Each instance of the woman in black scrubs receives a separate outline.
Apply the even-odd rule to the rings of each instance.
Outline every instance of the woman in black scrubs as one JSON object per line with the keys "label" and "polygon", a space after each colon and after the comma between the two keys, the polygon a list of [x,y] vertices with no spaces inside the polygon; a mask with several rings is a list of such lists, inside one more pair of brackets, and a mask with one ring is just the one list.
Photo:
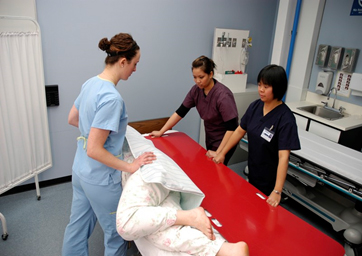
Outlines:
{"label": "woman in black scrubs", "polygon": [[290,151],[300,149],[300,145],[295,118],[292,112],[282,99],[287,89],[287,76],[283,67],[275,65],[268,65],[261,70],[258,76],[258,91],[261,98],[251,103],[243,117],[241,118],[240,125],[235,131],[219,154],[212,159],[217,163],[223,163],[225,154],[247,133],[248,143],[248,156],[249,182],[265,194],[269,195],[267,202],[271,205],[276,207],[280,202],[282,189],[286,178],[288,167]]}

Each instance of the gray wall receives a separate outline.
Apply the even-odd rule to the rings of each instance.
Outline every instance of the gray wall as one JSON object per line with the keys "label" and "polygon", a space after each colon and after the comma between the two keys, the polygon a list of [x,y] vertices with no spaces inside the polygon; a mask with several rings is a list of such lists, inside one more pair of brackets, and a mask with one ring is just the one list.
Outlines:
{"label": "gray wall", "polygon": [[[355,71],[357,73],[362,73],[362,56],[361,52],[362,48],[362,16],[350,16],[350,14],[354,0],[327,0],[325,6],[324,12],[317,45],[317,49],[320,44],[348,48],[357,48],[360,52]],[[309,91],[315,91],[318,73],[323,70],[318,66],[313,64],[309,87]],[[350,95],[350,97],[340,97],[336,94],[339,100],[362,106],[362,97]],[[334,72],[334,78],[331,86],[335,85],[335,81],[337,76],[337,72]]]}
{"label": "gray wall", "polygon": [[[48,112],[53,160],[53,167],[40,175],[39,180],[47,180],[70,175],[77,137],[79,133],[77,129],[67,124],[68,113],[85,80],[100,73],[104,66],[105,53],[98,49],[98,41],[104,37],[111,37],[120,32],[131,33],[141,48],[141,60],[135,73],[126,81],[121,81],[117,87],[126,102],[130,121],[144,120],[170,116],[180,104],[193,83],[191,71],[191,62],[200,55],[211,56],[214,27],[222,28],[250,30],[250,35],[253,39],[253,46],[250,50],[250,58],[247,70],[248,82],[255,83],[256,77],[260,69],[269,63],[278,4],[278,0],[181,0],[177,1],[165,0],[87,0],[36,0],[38,20],[41,28],[46,85],[59,84],[60,106],[48,108]],[[200,118],[194,109],[174,128],[186,133],[198,142]]]}

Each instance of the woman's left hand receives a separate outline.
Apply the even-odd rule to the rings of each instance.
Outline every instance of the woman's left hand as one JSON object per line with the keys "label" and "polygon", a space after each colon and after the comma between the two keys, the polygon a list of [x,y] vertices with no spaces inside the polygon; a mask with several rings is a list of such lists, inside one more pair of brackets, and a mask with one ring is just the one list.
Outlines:
{"label": "woman's left hand", "polygon": [[132,173],[133,173],[139,169],[140,167],[144,165],[154,163],[152,162],[156,160],[156,155],[152,152],[145,152],[139,156],[131,163],[130,164],[130,168],[129,172]]}
{"label": "woman's left hand", "polygon": [[206,154],[206,156],[210,158],[214,158],[217,154],[216,155],[216,151],[208,150]]}
{"label": "woman's left hand", "polygon": [[281,200],[281,195],[279,194],[277,194],[273,192],[272,191],[267,200],[267,203],[274,207],[277,207],[279,204]]}

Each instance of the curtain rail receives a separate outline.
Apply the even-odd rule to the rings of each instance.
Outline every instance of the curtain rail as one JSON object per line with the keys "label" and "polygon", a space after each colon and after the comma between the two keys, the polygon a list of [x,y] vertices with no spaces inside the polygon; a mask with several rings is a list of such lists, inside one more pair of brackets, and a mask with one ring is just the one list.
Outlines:
{"label": "curtain rail", "polygon": [[33,23],[36,27],[36,30],[39,34],[40,32],[40,27],[37,21],[30,17],[26,16],[20,16],[4,15],[0,15],[0,19],[9,20],[20,20],[29,21]]}

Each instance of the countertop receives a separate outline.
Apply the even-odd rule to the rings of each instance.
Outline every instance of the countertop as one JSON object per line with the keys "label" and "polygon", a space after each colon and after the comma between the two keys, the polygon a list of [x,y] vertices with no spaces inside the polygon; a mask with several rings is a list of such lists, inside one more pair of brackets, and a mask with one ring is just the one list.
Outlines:
{"label": "countertop", "polygon": [[298,101],[296,102],[288,102],[286,103],[288,107],[292,110],[292,112],[296,113],[300,115],[327,125],[335,128],[342,131],[345,131],[360,127],[362,127],[362,117],[357,115],[352,115],[344,112],[345,116],[345,117],[342,118],[337,120],[328,120],[324,118],[319,117],[311,113],[309,113],[305,111],[299,110],[298,107],[308,106],[313,105],[320,105],[322,104],[317,104],[313,102],[305,101]]}

